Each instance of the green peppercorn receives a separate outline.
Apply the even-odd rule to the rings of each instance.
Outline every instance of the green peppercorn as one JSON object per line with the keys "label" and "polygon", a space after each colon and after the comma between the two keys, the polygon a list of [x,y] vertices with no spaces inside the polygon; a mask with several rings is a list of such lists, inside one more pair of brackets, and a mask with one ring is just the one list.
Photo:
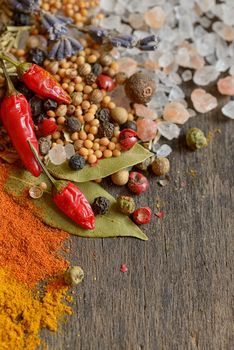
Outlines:
{"label": "green peppercorn", "polygon": [[200,149],[207,146],[207,139],[204,134],[203,131],[198,128],[190,128],[187,132],[186,136],[186,140],[187,144],[190,149],[195,150]]}
{"label": "green peppercorn", "polygon": [[152,163],[153,159],[151,156],[150,158],[148,158],[142,162],[136,165],[136,167],[140,170],[146,171],[149,165]]}
{"label": "green peppercorn", "polygon": [[170,163],[168,159],[164,157],[159,157],[155,159],[152,164],[152,171],[153,171],[155,175],[159,176],[163,176],[167,174],[170,170]]}
{"label": "green peppercorn", "polygon": [[127,215],[133,213],[135,209],[135,203],[133,198],[129,196],[122,196],[124,195],[117,197],[117,203],[119,210],[123,213]]}
{"label": "green peppercorn", "polygon": [[73,266],[68,268],[64,275],[64,279],[67,284],[72,286],[76,286],[77,285],[83,280],[84,276],[84,271],[78,266]]}

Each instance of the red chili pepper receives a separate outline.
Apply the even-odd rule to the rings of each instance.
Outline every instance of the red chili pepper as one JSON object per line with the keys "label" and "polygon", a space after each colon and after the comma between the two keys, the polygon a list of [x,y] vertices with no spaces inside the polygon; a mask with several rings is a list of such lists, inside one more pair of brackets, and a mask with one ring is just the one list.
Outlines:
{"label": "red chili pepper", "polygon": [[0,55],[1,58],[11,63],[16,67],[17,73],[21,81],[23,81],[27,86],[30,89],[34,92],[39,96],[43,98],[50,98],[60,103],[71,104],[71,98],[65,91],[57,81],[53,78],[51,74],[38,65],[30,63],[19,63],[13,60],[7,56]]}
{"label": "red chili pepper", "polygon": [[135,210],[132,215],[133,215],[133,219],[135,223],[140,225],[142,224],[146,224],[150,222],[151,220],[152,213],[150,208],[148,207],[142,207]]}
{"label": "red chili pepper", "polygon": [[25,167],[36,177],[40,175],[42,170],[40,166],[36,160],[27,142],[28,138],[36,149],[38,152],[38,142],[35,135],[34,131],[34,127],[32,119],[30,107],[28,102],[24,95],[16,91],[13,85],[5,68],[4,62],[2,64],[3,71],[6,79],[7,85],[7,94],[2,101],[0,111],[0,115],[3,125],[7,132],[11,140],[14,147],[22,161]]}
{"label": "red chili pepper", "polygon": [[137,137],[137,133],[134,130],[130,129],[127,128],[122,130],[119,135],[119,142],[123,150],[128,150],[132,148],[137,142],[138,141]]}
{"label": "red chili pepper", "polygon": [[48,119],[42,119],[38,124],[38,129],[40,133],[44,136],[47,136],[52,134],[58,129],[58,125],[52,120]]}
{"label": "red chili pepper", "polygon": [[29,145],[32,151],[37,159],[43,170],[53,184],[52,191],[52,196],[53,200],[56,205],[62,212],[79,225],[84,228],[91,230],[95,229],[95,217],[92,209],[90,204],[84,195],[77,186],[70,182],[60,180],[56,180],[50,175],[45,166],[40,159],[35,149],[29,141]]}

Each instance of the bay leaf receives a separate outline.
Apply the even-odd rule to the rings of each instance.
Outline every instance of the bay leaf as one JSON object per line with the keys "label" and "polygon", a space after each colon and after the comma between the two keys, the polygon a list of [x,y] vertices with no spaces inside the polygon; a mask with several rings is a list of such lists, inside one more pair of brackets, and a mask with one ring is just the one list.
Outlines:
{"label": "bay leaf", "polygon": [[31,200],[36,207],[35,213],[43,222],[52,227],[64,230],[71,234],[83,237],[92,238],[101,238],[126,236],[133,237],[143,240],[148,240],[147,236],[142,232],[138,226],[134,224],[130,218],[118,211],[115,199],[99,185],[93,182],[75,183],[80,189],[91,203],[92,203],[95,197],[104,196],[109,199],[111,204],[108,214],[96,216],[96,226],[95,230],[86,230],[80,227],[61,212],[54,204],[50,192],[51,186],[44,174],[37,178],[33,177],[28,171],[14,167],[9,175],[9,176],[5,185],[5,189],[8,193],[12,193],[16,196],[21,196],[26,190],[35,185],[39,185],[42,181],[47,183],[48,188],[40,199]]}
{"label": "bay leaf", "polygon": [[118,157],[114,157],[98,161],[97,165],[93,166],[87,165],[82,169],[78,171],[71,170],[67,162],[64,163],[58,166],[54,165],[50,162],[47,167],[50,173],[57,178],[62,179],[66,179],[71,181],[80,182],[85,182],[97,179],[106,177],[118,171],[123,169],[137,164],[142,162],[149,157],[153,156],[153,154],[139,144],[135,144],[129,151],[123,153]]}

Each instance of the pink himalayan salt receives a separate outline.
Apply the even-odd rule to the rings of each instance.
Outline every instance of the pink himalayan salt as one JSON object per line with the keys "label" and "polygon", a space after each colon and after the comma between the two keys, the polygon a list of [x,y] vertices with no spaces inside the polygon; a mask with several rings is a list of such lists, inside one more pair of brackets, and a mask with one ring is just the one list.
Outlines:
{"label": "pink himalayan salt", "polygon": [[218,84],[217,82],[217,87],[219,92],[224,95],[230,95],[230,96],[234,95],[234,76],[228,76],[222,79],[219,79]]}
{"label": "pink himalayan salt", "polygon": [[178,102],[172,102],[166,105],[163,113],[163,117],[166,121],[178,124],[183,124],[189,119],[190,115],[189,113],[183,105],[184,104],[182,104]]}
{"label": "pink himalayan salt", "polygon": [[155,111],[141,104],[134,104],[134,106],[135,114],[139,117],[147,118],[153,120],[157,119],[158,117],[158,116]]}
{"label": "pink himalayan salt", "polygon": [[210,111],[217,107],[218,103],[216,97],[208,93],[203,89],[199,88],[195,89],[194,89],[191,95],[191,99],[195,110],[201,113],[205,113]]}
{"label": "pink himalayan salt", "polygon": [[193,44],[189,43],[186,41],[184,41],[182,45],[180,45],[178,52],[185,51],[186,53],[185,55],[185,53],[181,55],[177,55],[176,59],[176,63],[180,65],[182,67],[196,69],[200,69],[204,66],[205,62],[204,58],[200,56]]}
{"label": "pink himalayan salt", "polygon": [[155,138],[157,130],[157,126],[156,122],[155,122],[150,119],[144,118],[146,119],[138,119],[136,123],[137,123],[137,133],[139,138],[144,142],[150,141],[151,140]]}
{"label": "pink himalayan salt", "polygon": [[156,7],[153,8],[144,13],[144,17],[146,24],[150,27],[154,29],[158,29],[164,26],[166,16],[165,13],[161,7],[156,6]]}
{"label": "pink himalayan salt", "polygon": [[133,59],[129,57],[122,57],[124,58],[121,58],[117,61],[118,65],[118,70],[119,72],[123,72],[129,77],[135,73],[138,69],[138,63]]}

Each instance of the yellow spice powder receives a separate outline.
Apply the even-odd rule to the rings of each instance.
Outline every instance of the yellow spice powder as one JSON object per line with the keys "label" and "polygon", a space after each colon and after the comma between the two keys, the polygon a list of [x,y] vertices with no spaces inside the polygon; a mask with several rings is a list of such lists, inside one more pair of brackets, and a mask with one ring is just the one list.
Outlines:
{"label": "yellow spice powder", "polygon": [[72,313],[72,309],[63,302],[65,298],[68,287],[61,285],[55,285],[46,292],[45,296],[41,299],[33,294],[34,293],[23,284],[18,282],[4,269],[0,269],[0,350],[7,350],[11,349],[24,350],[34,350],[40,343],[39,332],[41,328],[47,328],[52,331],[56,331],[58,326],[58,320],[60,316]]}

